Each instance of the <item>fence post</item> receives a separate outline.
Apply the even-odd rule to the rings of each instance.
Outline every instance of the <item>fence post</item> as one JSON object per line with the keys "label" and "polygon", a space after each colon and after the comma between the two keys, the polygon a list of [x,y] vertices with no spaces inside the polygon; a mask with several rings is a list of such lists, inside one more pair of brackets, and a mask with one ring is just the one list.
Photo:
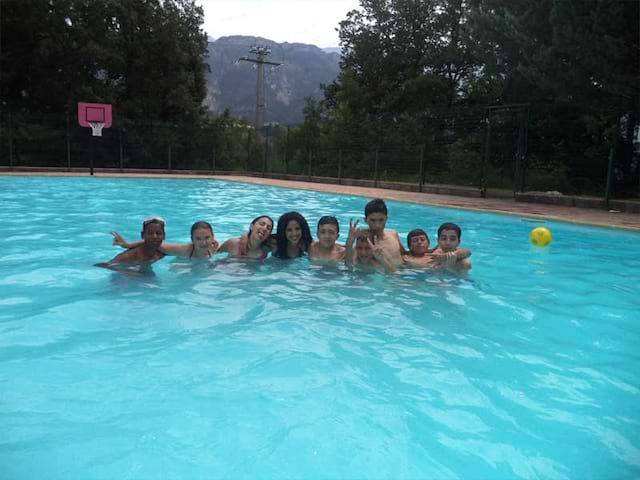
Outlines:
{"label": "fence post", "polygon": [[251,149],[251,140],[252,130],[247,130],[247,138],[246,145],[247,161],[245,174],[246,173],[250,171]]}
{"label": "fence post", "polygon": [[265,128],[264,142],[263,144],[264,148],[264,152],[262,168],[262,176],[265,177],[267,166],[268,157],[269,139],[268,133],[269,133],[267,128]]}
{"label": "fence post", "polygon": [[338,153],[338,184],[341,184],[342,176],[342,149],[340,149]]}
{"label": "fence post", "polygon": [[119,154],[120,168],[120,172],[124,171],[123,170],[123,162],[124,164],[123,157],[123,151],[122,132],[122,128],[123,127],[119,128]]}
{"label": "fence post", "polygon": [[284,162],[285,172],[284,170],[285,175],[288,175],[288,171],[289,153],[289,143],[290,127],[291,126],[287,125],[287,131],[285,149],[285,157]]}
{"label": "fence post", "polygon": [[379,148],[377,145],[375,149],[374,162],[374,188],[376,188],[378,183],[379,175],[378,165],[379,163]]}
{"label": "fence post", "polygon": [[485,165],[488,160],[490,152],[491,130],[491,111],[488,111],[485,121],[486,128],[485,133],[485,149],[481,165],[480,178],[480,193],[482,197],[486,197],[486,190]]}
{"label": "fence post", "polygon": [[609,152],[608,165],[606,182],[605,197],[605,207],[608,211],[610,207],[609,203],[612,179],[613,175],[613,170],[615,154],[615,149],[612,145]]}
{"label": "fence post", "polygon": [[13,135],[12,114],[10,109],[9,111],[9,116],[8,114],[9,122],[9,164],[11,169],[13,169],[14,164],[13,153]]}
{"label": "fence post", "polygon": [[521,108],[519,111],[519,126],[517,143],[516,162],[514,175],[513,192],[515,198],[517,192],[523,192],[524,188],[524,163],[526,146],[525,129],[525,111]]}
{"label": "fence post", "polygon": [[67,171],[71,171],[71,154],[70,149],[71,151],[70,142],[70,126],[69,115],[67,111],[66,118],[66,135],[67,157]]}
{"label": "fence post", "polygon": [[313,154],[312,153],[312,149],[309,149],[308,156],[308,181],[311,181],[312,169],[312,158]]}
{"label": "fence post", "polygon": [[419,172],[418,191],[421,192],[423,191],[424,178],[425,174],[424,157],[424,149],[425,151],[424,145],[421,145],[419,149]]}

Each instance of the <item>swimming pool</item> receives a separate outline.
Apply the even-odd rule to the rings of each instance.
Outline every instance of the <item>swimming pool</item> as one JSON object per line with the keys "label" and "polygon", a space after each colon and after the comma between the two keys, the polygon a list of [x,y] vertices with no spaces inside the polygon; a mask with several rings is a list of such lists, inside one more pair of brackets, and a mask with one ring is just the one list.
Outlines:
{"label": "swimming pool", "polygon": [[408,271],[386,276],[308,264],[306,260],[252,264],[217,262],[211,268],[168,259],[154,265],[155,277],[129,278],[91,266],[116,254],[108,231],[118,230],[131,240],[138,237],[142,218],[155,213],[166,217],[168,240],[187,241],[191,222],[201,219],[213,222],[218,241],[240,234],[256,214],[278,215],[295,207],[314,225],[320,215],[337,214],[345,240],[349,217],[361,218],[366,199],[210,180],[0,177],[0,221],[3,243],[0,266],[0,477],[13,479],[164,478],[630,478],[640,476],[640,319],[638,234],[548,222],[555,238],[550,248],[534,249],[526,239],[536,221],[391,202],[388,227],[400,230],[402,239],[412,227],[426,228],[433,242],[438,224],[452,220],[463,227],[462,244],[472,249],[473,268],[467,280],[449,275]]}

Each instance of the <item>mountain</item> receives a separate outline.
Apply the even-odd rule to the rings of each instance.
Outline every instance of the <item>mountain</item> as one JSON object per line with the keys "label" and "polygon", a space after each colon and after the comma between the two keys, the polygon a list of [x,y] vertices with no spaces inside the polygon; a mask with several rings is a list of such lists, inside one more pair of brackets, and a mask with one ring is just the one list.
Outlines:
{"label": "mountain", "polygon": [[207,61],[210,71],[207,75],[207,84],[208,92],[204,104],[211,112],[220,114],[228,107],[233,117],[244,117],[253,123],[255,117],[257,72],[255,64],[238,60],[242,56],[254,57],[248,50],[253,45],[265,46],[271,49],[271,53],[266,60],[283,64],[277,67],[265,66],[265,122],[277,122],[283,124],[294,124],[303,121],[303,109],[306,97],[322,99],[321,84],[329,84],[335,79],[339,71],[340,54],[332,50],[328,53],[313,45],[294,43],[278,43],[260,37],[228,36],[209,41]]}

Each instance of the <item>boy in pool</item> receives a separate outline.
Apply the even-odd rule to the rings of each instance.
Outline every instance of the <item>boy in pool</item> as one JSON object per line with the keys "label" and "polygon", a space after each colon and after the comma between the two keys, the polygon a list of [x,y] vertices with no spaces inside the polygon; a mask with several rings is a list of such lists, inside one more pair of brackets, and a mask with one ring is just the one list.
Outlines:
{"label": "boy in pool", "polygon": [[339,235],[339,223],[335,216],[322,216],[318,222],[317,229],[317,236],[318,240],[312,242],[309,251],[309,259],[331,261],[340,261],[344,259],[346,250],[344,246],[335,243]]}
{"label": "boy in pool", "polygon": [[457,273],[468,271],[471,267],[471,262],[466,258],[472,254],[468,249],[459,249],[461,237],[461,229],[456,223],[443,223],[438,229],[438,245],[432,255],[445,255],[449,254],[449,258],[455,257],[455,261],[446,263],[446,268]]}
{"label": "boy in pool", "polygon": [[466,249],[456,249],[455,251],[439,252],[435,252],[436,249],[429,250],[430,243],[428,236],[424,230],[420,229],[413,229],[407,236],[407,244],[410,252],[402,257],[405,264],[412,267],[431,268],[437,268],[441,267],[454,268],[458,260],[461,260],[470,256],[470,251]]}
{"label": "boy in pool", "polygon": [[369,236],[369,232],[365,230],[359,230],[357,227],[358,221],[354,222],[350,220],[349,232],[346,244],[345,259],[346,265],[356,265],[375,268],[382,267],[388,272],[396,271],[396,267],[384,250],[382,245],[372,243]]}
{"label": "boy in pool", "polygon": [[[95,266],[106,268],[127,273],[139,274],[151,264],[165,256],[159,249],[165,237],[165,223],[163,219],[159,217],[151,217],[144,220],[141,235],[143,243],[118,255],[108,262],[103,262],[95,264]],[[136,272],[123,267],[123,265],[136,265],[140,266],[140,270]]]}
{"label": "boy in pool", "polygon": [[388,216],[387,208],[385,202],[381,199],[374,199],[365,205],[365,221],[370,229],[363,231],[368,233],[372,243],[381,247],[385,254],[385,258],[395,267],[400,266],[403,262],[403,258],[404,250],[400,241],[397,231],[385,229]]}

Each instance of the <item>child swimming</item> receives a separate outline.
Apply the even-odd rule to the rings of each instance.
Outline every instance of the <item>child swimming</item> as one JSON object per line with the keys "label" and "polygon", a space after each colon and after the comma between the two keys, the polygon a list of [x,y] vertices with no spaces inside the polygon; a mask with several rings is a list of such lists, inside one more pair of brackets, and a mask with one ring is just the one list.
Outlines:
{"label": "child swimming", "polygon": [[402,255],[404,254],[404,250],[400,241],[397,231],[393,230],[385,229],[386,224],[388,217],[388,211],[385,202],[381,199],[374,199],[367,203],[365,207],[365,221],[369,227],[369,237],[372,243],[379,245],[384,249],[386,259],[395,267],[400,266],[403,262]]}
{"label": "child swimming", "polygon": [[252,221],[249,227],[249,232],[237,238],[228,239],[223,243],[218,251],[228,253],[230,257],[238,258],[265,259],[271,250],[270,242],[271,234],[273,227],[273,220],[268,216],[259,216]]}
{"label": "child swimming", "polygon": [[[149,217],[143,221],[141,236],[143,241],[133,248],[119,254],[108,262],[102,262],[94,265],[100,267],[132,274],[141,274],[150,264],[166,256],[159,249],[165,237],[165,223],[163,219],[159,217]],[[136,272],[124,267],[126,265],[136,265],[140,267]]]}
{"label": "child swimming", "polygon": [[356,265],[368,267],[383,267],[388,273],[397,270],[395,265],[381,244],[373,243],[369,237],[370,231],[357,229],[358,219],[355,223],[350,219],[349,232],[346,244],[345,261],[346,265]]}
{"label": "child swimming", "polygon": [[282,259],[298,258],[308,251],[312,241],[310,230],[306,219],[298,212],[292,211],[284,214],[278,219],[277,228],[275,236],[275,247],[273,251],[273,256]]}
{"label": "child swimming", "polygon": [[404,264],[411,267],[428,268],[440,268],[444,267],[450,269],[455,267],[457,261],[466,258],[470,255],[470,251],[463,249],[457,249],[454,251],[435,251],[438,249],[429,250],[430,243],[428,236],[424,230],[420,229],[413,229],[407,236],[407,243],[409,251],[403,258]]}
{"label": "child swimming", "polygon": [[471,269],[471,262],[467,259],[472,253],[466,249],[459,249],[461,234],[461,230],[459,226],[454,223],[443,223],[438,230],[438,247],[433,251],[433,255],[454,255],[455,261],[450,264],[447,264],[447,268],[457,273],[460,273]]}
{"label": "child swimming", "polygon": [[346,250],[344,246],[335,243],[339,235],[339,223],[335,216],[322,216],[318,222],[317,229],[317,236],[318,240],[311,243],[309,250],[309,256],[311,259],[332,261],[340,261],[344,259]]}

